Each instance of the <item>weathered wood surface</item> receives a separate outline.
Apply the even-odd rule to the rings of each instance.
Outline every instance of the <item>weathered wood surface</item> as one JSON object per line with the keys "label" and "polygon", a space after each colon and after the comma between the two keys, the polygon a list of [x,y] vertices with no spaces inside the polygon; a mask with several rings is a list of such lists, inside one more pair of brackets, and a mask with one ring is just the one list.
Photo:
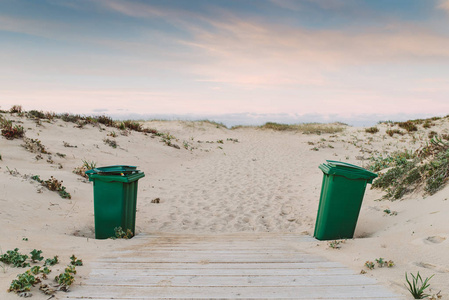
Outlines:
{"label": "weathered wood surface", "polygon": [[198,236],[194,235],[164,235],[160,236],[140,235],[133,239],[133,245],[125,249],[119,249],[107,254],[100,260],[91,264],[92,270],[88,278],[83,281],[81,286],[66,295],[70,299],[184,299],[188,298],[205,299],[366,299],[406,299],[394,294],[376,283],[374,279],[358,274],[338,263],[328,261],[317,256],[299,251],[301,243],[315,242],[312,238],[303,236],[263,234],[236,234],[231,235]]}

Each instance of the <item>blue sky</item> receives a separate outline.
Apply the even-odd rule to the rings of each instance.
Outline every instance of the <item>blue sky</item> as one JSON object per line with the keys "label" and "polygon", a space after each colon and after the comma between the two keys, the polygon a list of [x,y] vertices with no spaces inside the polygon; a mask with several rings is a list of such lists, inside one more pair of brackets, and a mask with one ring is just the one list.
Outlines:
{"label": "blue sky", "polygon": [[19,103],[26,109],[87,114],[105,113],[117,117],[209,118],[232,125],[275,121],[280,122],[341,121],[360,125],[388,119],[402,119],[449,114],[449,0],[242,0],[190,1],[50,0],[44,1],[0,0],[0,108],[5,109]]}

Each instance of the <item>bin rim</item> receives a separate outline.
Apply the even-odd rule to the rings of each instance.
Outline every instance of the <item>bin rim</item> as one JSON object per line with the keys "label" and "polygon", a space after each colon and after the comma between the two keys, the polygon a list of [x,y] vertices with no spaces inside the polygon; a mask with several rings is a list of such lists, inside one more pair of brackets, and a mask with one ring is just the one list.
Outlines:
{"label": "bin rim", "polygon": [[327,163],[332,167],[339,168],[337,169],[342,169],[346,171],[355,172],[362,172],[360,173],[365,174],[368,176],[372,176],[370,177],[376,178],[378,175],[375,173],[365,169],[365,168],[355,165],[339,161],[330,160],[326,160]]}
{"label": "bin rim", "polygon": [[106,175],[95,173],[88,174],[89,178],[89,181],[93,181],[97,180],[105,182],[118,182],[129,183],[137,180],[141,178],[146,177],[145,176],[144,172],[140,171],[136,171],[132,173],[120,175],[121,174],[106,174]]}
{"label": "bin rim", "polygon": [[116,174],[137,172],[138,171],[136,166],[124,165],[113,165],[109,166],[99,167],[89,170],[88,169],[85,173],[89,175],[90,174]]}
{"label": "bin rim", "polygon": [[321,164],[319,167],[323,172],[324,173],[328,175],[333,175],[342,176],[352,180],[363,179],[367,181],[368,183],[372,183],[373,179],[379,176],[375,173],[371,172],[359,167],[360,168],[338,168],[331,164]]}

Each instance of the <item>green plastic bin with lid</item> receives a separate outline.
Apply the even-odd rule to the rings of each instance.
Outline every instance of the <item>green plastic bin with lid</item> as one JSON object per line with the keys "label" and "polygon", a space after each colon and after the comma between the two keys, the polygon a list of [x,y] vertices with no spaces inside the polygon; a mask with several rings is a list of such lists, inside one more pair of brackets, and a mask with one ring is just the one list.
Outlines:
{"label": "green plastic bin with lid", "polygon": [[111,237],[115,237],[115,227],[121,227],[125,233],[129,229],[134,235],[135,231],[136,208],[137,196],[138,180],[146,175],[134,166],[118,165],[101,167],[84,172],[89,176],[89,181],[93,181],[94,203],[95,227],[95,239],[106,239]]}
{"label": "green plastic bin with lid", "polygon": [[327,162],[319,166],[323,173],[323,179],[319,205],[314,232],[314,237],[319,240],[329,240],[351,238],[353,237],[367,184],[372,182],[378,175],[358,166],[338,161],[327,160]]}

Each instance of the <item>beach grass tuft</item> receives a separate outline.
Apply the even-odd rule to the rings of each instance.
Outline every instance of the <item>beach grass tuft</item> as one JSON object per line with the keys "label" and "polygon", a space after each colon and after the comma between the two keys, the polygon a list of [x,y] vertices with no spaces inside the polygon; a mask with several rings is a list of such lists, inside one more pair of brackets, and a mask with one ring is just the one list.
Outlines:
{"label": "beach grass tuft", "polygon": [[344,131],[346,124],[340,123],[332,123],[328,124],[316,123],[311,123],[289,124],[284,124],[272,122],[268,122],[258,128],[265,129],[270,129],[276,131],[288,131],[301,132],[307,134],[317,134],[319,135],[323,133],[328,133],[332,134]]}

